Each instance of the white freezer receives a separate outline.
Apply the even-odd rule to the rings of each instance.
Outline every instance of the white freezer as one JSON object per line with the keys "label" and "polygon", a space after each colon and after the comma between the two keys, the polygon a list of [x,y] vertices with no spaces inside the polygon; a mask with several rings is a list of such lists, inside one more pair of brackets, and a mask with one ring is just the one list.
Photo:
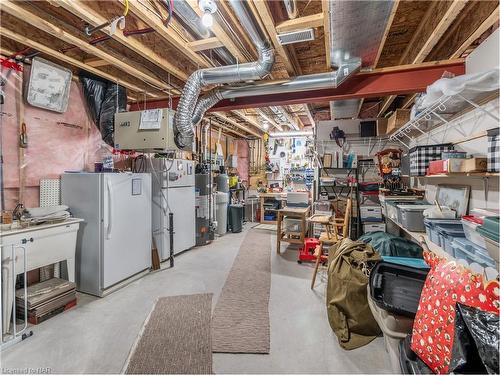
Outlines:
{"label": "white freezer", "polygon": [[68,173],[61,176],[61,196],[63,204],[68,205],[73,215],[84,219],[77,241],[76,272],[77,290],[100,296],[104,294],[105,290],[150,267],[151,263],[151,175],[144,173]]}

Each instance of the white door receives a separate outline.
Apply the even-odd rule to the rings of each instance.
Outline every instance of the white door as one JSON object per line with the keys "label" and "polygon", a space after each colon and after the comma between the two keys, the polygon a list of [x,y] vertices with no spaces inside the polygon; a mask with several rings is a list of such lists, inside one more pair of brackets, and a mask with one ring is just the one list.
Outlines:
{"label": "white door", "polygon": [[104,174],[103,179],[103,237],[103,258],[102,277],[103,283],[102,288],[107,288],[151,266],[151,176],[147,174],[133,174],[117,173],[115,174]]}
{"label": "white door", "polygon": [[[173,212],[174,228],[174,255],[180,252],[195,246],[195,189],[193,185],[189,187],[182,187],[170,188],[168,191],[169,209]],[[169,232],[165,230],[165,244],[167,244],[165,258],[168,257],[169,247]],[[168,214],[165,220],[168,228]]]}

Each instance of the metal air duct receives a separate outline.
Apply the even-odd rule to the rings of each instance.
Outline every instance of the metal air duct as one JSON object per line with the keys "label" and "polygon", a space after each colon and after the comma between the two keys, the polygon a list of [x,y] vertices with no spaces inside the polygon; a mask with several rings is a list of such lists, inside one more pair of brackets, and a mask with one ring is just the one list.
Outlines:
{"label": "metal air duct", "polygon": [[[330,42],[330,55],[332,64],[337,65],[341,64],[343,60],[356,56],[362,59],[362,67],[374,67],[378,51],[394,4],[392,0],[373,1],[369,0],[361,0],[359,1],[330,1],[329,6]],[[356,99],[330,102],[331,118],[350,118],[357,117],[361,99]],[[349,23],[344,22],[349,19]]]}
{"label": "metal air duct", "polygon": [[194,111],[193,122],[195,126],[202,118],[205,112],[222,99],[230,99],[243,97],[273,94],[280,94],[304,91],[315,89],[336,88],[349,76],[358,70],[361,65],[361,61],[355,58],[344,62],[335,72],[322,73],[300,76],[287,80],[267,81],[256,84],[251,84],[243,86],[225,86],[214,89],[200,99]]}
{"label": "metal air duct", "polygon": [[292,19],[296,18],[298,14],[297,1],[295,0],[283,0],[283,2],[289,18]]}
{"label": "metal air duct", "polygon": [[[195,107],[202,87],[213,84],[219,84],[240,82],[250,80],[257,80],[262,79],[269,74],[274,63],[274,52],[271,47],[270,43],[257,25],[257,23],[252,14],[248,11],[247,6],[244,1],[234,0],[229,1],[238,19],[254,44],[259,54],[259,59],[255,62],[203,69],[194,72],[188,79],[181,95],[174,121],[176,136],[176,143],[181,149],[191,144],[194,134],[194,127],[196,124],[192,119],[195,112]],[[201,120],[199,113],[205,114],[204,107],[214,102],[214,100],[206,100],[200,100],[200,108],[196,113]]]}

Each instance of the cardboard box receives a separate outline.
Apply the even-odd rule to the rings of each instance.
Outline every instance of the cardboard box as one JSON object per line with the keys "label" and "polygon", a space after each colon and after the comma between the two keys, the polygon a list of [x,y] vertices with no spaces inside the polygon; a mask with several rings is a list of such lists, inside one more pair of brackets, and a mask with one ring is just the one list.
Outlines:
{"label": "cardboard box", "polygon": [[408,109],[397,109],[389,118],[387,124],[387,134],[390,134],[407,123],[410,119],[410,110]]}
{"label": "cardboard box", "polygon": [[487,168],[487,158],[472,158],[468,159],[462,159],[461,167],[460,168],[460,172],[486,172]]}
{"label": "cardboard box", "polygon": [[332,167],[332,154],[324,154],[323,159],[323,167]]}
{"label": "cardboard box", "polygon": [[445,160],[445,169],[447,172],[448,173],[453,173],[460,172],[463,160],[466,160],[464,159],[449,159]]}
{"label": "cardboard box", "polygon": [[378,118],[376,128],[377,126],[377,136],[382,136],[386,134],[387,133],[387,129],[388,119],[386,118]]}

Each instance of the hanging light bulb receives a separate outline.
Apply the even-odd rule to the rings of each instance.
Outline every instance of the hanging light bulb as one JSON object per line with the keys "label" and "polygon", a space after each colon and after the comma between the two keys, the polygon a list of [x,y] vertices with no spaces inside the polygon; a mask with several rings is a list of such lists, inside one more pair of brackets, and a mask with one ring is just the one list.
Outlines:
{"label": "hanging light bulb", "polygon": [[208,28],[212,27],[213,23],[213,15],[217,10],[217,6],[214,0],[199,0],[198,7],[203,11],[203,15],[202,16],[201,21],[204,26]]}
{"label": "hanging light bulb", "polygon": [[268,130],[269,128],[269,124],[266,122],[265,121],[262,125],[262,127],[264,130]]}
{"label": "hanging light bulb", "polygon": [[213,26],[213,17],[211,13],[209,12],[205,12],[202,17],[201,19],[202,23],[205,27],[209,28]]}

